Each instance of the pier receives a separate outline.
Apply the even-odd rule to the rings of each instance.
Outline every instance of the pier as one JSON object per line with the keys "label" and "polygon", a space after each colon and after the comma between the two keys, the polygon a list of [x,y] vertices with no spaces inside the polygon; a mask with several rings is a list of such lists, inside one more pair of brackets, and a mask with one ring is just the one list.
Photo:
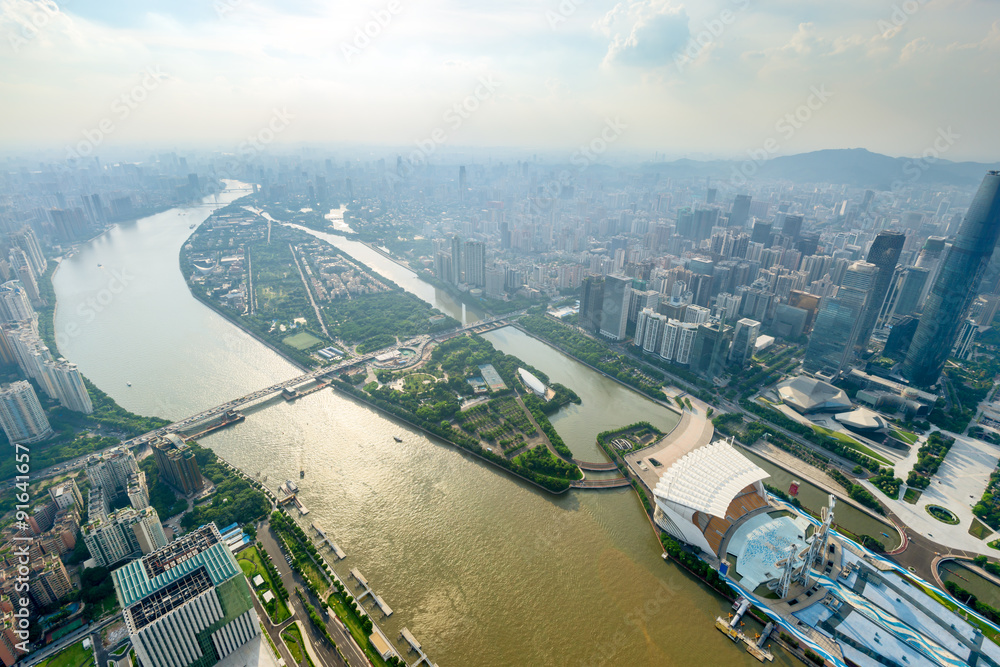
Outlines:
{"label": "pier", "polygon": [[351,575],[365,591],[361,594],[354,597],[359,604],[366,596],[371,595],[372,599],[386,617],[391,615],[393,611],[371,588],[367,580],[360,572],[357,568],[353,568],[349,571]]}
{"label": "pier", "polygon": [[318,521],[314,521],[311,525],[312,527],[319,535],[321,544],[325,544],[329,546],[336,556],[337,560],[343,560],[347,555],[334,543],[329,538],[325,533]]}
{"label": "pier", "polygon": [[773,623],[768,622],[763,633],[755,640],[746,635],[740,628],[742,618],[751,605],[750,601],[744,598],[739,598],[734,606],[735,614],[728,620],[718,616],[715,624],[717,629],[729,638],[735,643],[745,643],[747,652],[760,662],[773,661],[773,655],[764,645],[769,638],[773,627]]}
{"label": "pier", "polygon": [[416,639],[408,629],[404,627],[401,632],[400,636],[406,641],[412,651],[418,653],[419,656],[416,662],[415,661],[410,667],[416,667],[422,663],[425,663],[431,667],[437,667],[426,655],[422,650],[421,644]]}

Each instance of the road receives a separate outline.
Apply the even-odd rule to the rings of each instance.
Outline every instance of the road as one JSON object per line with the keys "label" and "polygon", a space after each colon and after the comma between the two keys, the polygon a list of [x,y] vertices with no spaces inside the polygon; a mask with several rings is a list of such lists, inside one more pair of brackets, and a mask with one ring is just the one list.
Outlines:
{"label": "road", "polygon": [[[328,667],[345,664],[340,656],[313,627],[305,610],[295,592],[295,588],[301,588],[304,593],[307,589],[301,577],[293,572],[285,560],[284,553],[279,545],[279,538],[270,527],[269,523],[265,523],[258,530],[257,536],[277,569],[284,585],[290,594],[289,604],[295,616],[303,622],[315,651]],[[337,645],[347,658],[351,667],[370,667],[368,660],[349,632],[340,623],[333,613],[329,613],[326,626]],[[312,599],[311,603],[319,610],[319,601]]]}

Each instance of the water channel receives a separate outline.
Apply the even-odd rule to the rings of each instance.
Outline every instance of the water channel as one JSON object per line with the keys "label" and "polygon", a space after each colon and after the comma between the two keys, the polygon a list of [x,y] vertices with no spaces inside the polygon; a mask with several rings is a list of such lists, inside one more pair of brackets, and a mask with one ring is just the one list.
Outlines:
{"label": "water channel", "polygon": [[[279,400],[250,414],[244,423],[205,438],[202,443],[250,474],[265,474],[272,489],[286,479],[297,479],[303,502],[348,556],[334,567],[344,576],[351,567],[358,567],[396,613],[381,624],[394,639],[405,624],[423,644],[432,659],[442,665],[755,665],[759,663],[715,630],[714,619],[729,606],[676,566],[666,561],[631,489],[549,495],[331,391],[321,391],[290,404]],[[61,352],[124,407],[139,413],[177,419],[299,373],[295,367],[193,298],[178,268],[178,252],[193,228],[215,209],[246,193],[230,189],[205,205],[171,210],[113,229],[63,261],[54,279],[58,303],[56,322]],[[579,455],[602,461],[592,442],[595,433],[645,418],[666,429],[675,415],[541,344],[508,328],[491,334],[494,345],[517,354],[577,392],[584,402],[554,417],[555,426]],[[332,234],[336,246],[449,314],[462,314],[461,306],[367,246]],[[794,661],[779,652],[774,664],[791,665]]]}

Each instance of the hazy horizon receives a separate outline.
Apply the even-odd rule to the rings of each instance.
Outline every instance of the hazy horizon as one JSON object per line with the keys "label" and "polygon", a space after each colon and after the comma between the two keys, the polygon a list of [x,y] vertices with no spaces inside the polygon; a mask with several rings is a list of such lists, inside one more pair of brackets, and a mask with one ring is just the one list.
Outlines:
{"label": "hazy horizon", "polygon": [[772,3],[763,7],[746,0],[721,0],[693,5],[661,1],[474,4],[438,0],[412,5],[405,0],[389,0],[335,8],[312,2],[282,4],[244,0],[131,4],[5,0],[0,7],[0,91],[5,99],[0,142],[8,153],[40,148],[64,155],[83,141],[98,155],[119,151],[181,149],[232,151],[262,133],[274,150],[307,144],[380,147],[400,153],[424,145],[438,155],[455,151],[518,151],[567,155],[603,136],[607,147],[602,159],[745,158],[748,151],[765,151],[769,157],[827,149],[860,147],[891,156],[918,157],[933,149],[942,131],[956,138],[938,156],[955,161],[995,162],[1000,154],[1000,129],[992,118],[1000,96],[996,88],[1000,31],[994,4],[985,0],[947,0],[874,3]]}

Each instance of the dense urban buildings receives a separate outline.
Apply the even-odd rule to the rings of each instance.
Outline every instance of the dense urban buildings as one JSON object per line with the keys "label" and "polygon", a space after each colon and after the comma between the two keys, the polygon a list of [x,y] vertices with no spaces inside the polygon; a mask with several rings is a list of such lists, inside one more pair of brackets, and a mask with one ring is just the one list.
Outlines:
{"label": "dense urban buildings", "polygon": [[260,630],[248,583],[228,546],[224,543],[216,526],[212,522],[114,571],[112,575],[118,600],[122,608],[129,634],[141,664],[147,667],[210,667],[258,637]]}

